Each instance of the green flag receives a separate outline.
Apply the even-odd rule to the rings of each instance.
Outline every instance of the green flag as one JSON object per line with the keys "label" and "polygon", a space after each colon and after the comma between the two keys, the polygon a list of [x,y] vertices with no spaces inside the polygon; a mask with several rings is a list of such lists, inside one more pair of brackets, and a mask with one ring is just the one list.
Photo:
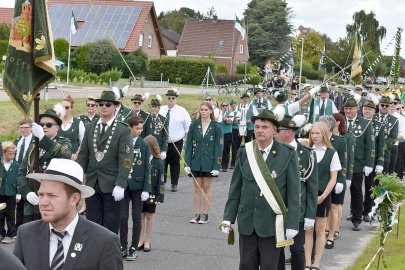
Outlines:
{"label": "green flag", "polygon": [[16,0],[14,10],[14,14],[11,29],[4,75],[3,82],[3,86],[12,101],[23,114],[28,115],[33,100],[43,87],[55,79],[56,72],[54,55],[53,50],[53,43],[52,33],[45,0]]}

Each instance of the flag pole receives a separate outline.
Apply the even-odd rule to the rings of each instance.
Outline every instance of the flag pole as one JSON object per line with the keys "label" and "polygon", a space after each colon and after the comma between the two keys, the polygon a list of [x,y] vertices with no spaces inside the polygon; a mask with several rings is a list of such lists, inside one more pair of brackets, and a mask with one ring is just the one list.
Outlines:
{"label": "flag pole", "polygon": [[[245,25],[246,29],[246,45],[247,45],[244,51],[245,52],[243,53],[248,52],[248,39],[247,41],[248,37],[248,20],[246,15],[245,19],[246,23]],[[247,72],[247,61],[246,59],[245,64],[244,78],[244,82],[245,86],[244,85],[245,92],[247,89],[247,82],[246,78]]]}
{"label": "flag pole", "polygon": [[[68,58],[68,63],[67,78],[67,85],[69,85],[69,80],[70,66],[70,62],[71,46],[71,41],[72,31],[70,26],[69,28],[69,43]],[[73,13],[73,10],[72,11]],[[71,19],[72,21],[72,18]]]}
{"label": "flag pole", "polygon": [[235,36],[235,26],[236,20],[235,18],[235,22],[233,26],[233,32],[232,45],[231,60],[231,68],[230,73],[231,71],[230,75],[233,75],[234,73],[233,63],[234,61],[234,52],[235,38],[234,40]]}

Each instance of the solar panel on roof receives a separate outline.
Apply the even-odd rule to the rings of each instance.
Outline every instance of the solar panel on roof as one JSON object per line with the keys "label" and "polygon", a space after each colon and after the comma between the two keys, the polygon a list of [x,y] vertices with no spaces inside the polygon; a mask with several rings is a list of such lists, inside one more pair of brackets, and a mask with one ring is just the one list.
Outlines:
{"label": "solar panel on roof", "polygon": [[71,12],[73,10],[77,21],[83,21],[82,26],[72,38],[72,46],[80,46],[101,39],[108,39],[112,38],[115,44],[121,49],[125,48],[131,33],[139,16],[141,11],[141,7],[127,6],[93,6],[74,4],[53,3],[49,9],[49,15],[53,32],[54,39],[61,38],[69,40]]}

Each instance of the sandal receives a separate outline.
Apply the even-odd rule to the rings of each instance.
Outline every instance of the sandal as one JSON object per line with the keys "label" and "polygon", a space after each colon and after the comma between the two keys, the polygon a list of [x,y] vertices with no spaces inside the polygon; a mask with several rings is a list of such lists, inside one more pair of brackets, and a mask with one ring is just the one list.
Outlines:
{"label": "sandal", "polygon": [[329,235],[329,230],[325,230],[325,237],[327,238]]}
{"label": "sandal", "polygon": [[305,266],[305,270],[309,269],[310,270],[313,268],[310,266]]}
{"label": "sandal", "polygon": [[334,246],[334,241],[333,240],[329,240],[329,238],[326,242],[325,247],[327,249],[332,249]]}
{"label": "sandal", "polygon": [[339,238],[339,231],[335,231],[333,236],[334,240],[340,239]]}

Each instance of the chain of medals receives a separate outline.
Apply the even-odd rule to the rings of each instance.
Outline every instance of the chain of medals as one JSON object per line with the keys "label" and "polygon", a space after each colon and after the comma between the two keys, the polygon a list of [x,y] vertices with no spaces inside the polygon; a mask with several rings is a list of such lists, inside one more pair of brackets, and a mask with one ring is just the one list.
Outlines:
{"label": "chain of medals", "polygon": [[95,157],[98,162],[102,161],[110,146],[111,140],[117,125],[117,119],[115,119],[112,126],[112,130],[111,134],[108,138],[107,143],[103,151],[98,150],[97,143],[97,135],[99,127],[99,124],[96,124],[96,125],[93,136],[93,149],[95,153]]}
{"label": "chain of medals", "polygon": [[155,116],[151,116],[152,118],[152,120],[150,124],[150,128],[154,130],[153,131],[154,135],[160,135],[160,133],[162,130],[164,126],[164,124],[157,115]]}
{"label": "chain of medals", "polygon": [[140,148],[135,149],[134,147],[134,156],[130,172],[128,176],[128,179],[132,179],[132,175],[133,169],[135,165],[135,163],[140,166],[141,164],[142,166],[142,161],[141,159],[142,155],[140,149]]}

